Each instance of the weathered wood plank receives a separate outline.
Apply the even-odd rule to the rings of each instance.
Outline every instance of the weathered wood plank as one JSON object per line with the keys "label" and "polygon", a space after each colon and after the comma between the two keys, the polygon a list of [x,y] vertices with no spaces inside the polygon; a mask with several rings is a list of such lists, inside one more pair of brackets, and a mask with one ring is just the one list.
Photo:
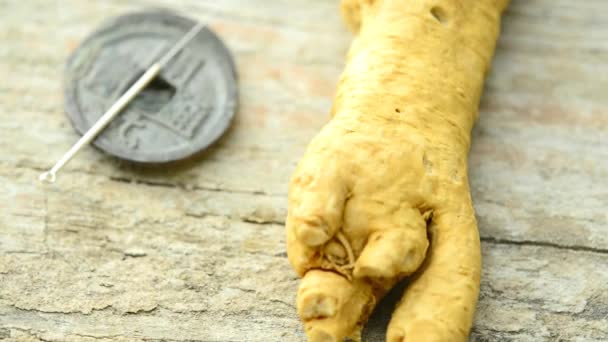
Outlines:
{"label": "weathered wood plank", "polygon": [[[283,0],[169,1],[0,1],[0,135],[0,337],[16,340],[116,340],[297,341],[304,339],[293,306],[297,281],[286,262],[282,223],[286,213],[286,182],[308,141],[325,121],[350,37],[340,22],[336,1]],[[608,157],[607,73],[605,38],[608,26],[602,15],[608,8],[606,1],[514,0],[504,20],[504,30],[483,100],[471,152],[470,175],[484,247],[484,273],[480,303],[472,340],[480,341],[602,341],[608,339],[607,257]],[[233,127],[220,143],[195,160],[168,168],[148,169],[125,164],[89,148],[70,164],[56,187],[41,187],[34,181],[39,171],[51,165],[77,138],[62,112],[61,73],[66,56],[90,30],[107,17],[151,5],[174,7],[208,23],[223,37],[234,53],[240,74],[241,106]],[[366,333],[370,342],[380,339],[391,303],[386,302]]]}
{"label": "weathered wood plank", "polygon": [[[43,339],[58,336],[79,336],[172,339],[178,340],[229,341],[302,340],[293,305],[297,281],[284,259],[282,227],[274,224],[264,225],[250,224],[221,216],[181,217],[166,202],[151,200],[150,204],[163,203],[163,208],[132,207],[141,201],[139,193],[121,204],[124,210],[115,210],[116,215],[108,215],[109,201],[92,198],[80,198],[84,207],[99,208],[86,218],[74,214],[61,206],[70,201],[71,193],[52,192],[48,198],[49,215],[43,237],[45,250],[2,253],[0,274],[5,277],[0,294],[0,326],[7,327],[5,334],[16,334],[20,331],[32,331]],[[608,281],[608,255],[543,247],[485,243],[482,291],[473,340],[558,340],[601,341],[608,333],[608,317],[605,285]],[[367,333],[370,341],[376,341],[386,323],[385,316],[376,319]],[[102,180],[94,184],[94,190],[113,192],[112,185]],[[159,196],[173,197],[162,189],[151,188],[148,195],[155,200]],[[59,321],[70,327],[65,335],[58,335],[56,327]],[[148,211],[159,212],[150,218]]]}
{"label": "weathered wood plank", "polygon": [[[28,183],[37,173],[27,169],[0,175],[0,203],[6,203],[3,209],[0,273],[5,279],[0,295],[0,326],[12,327],[5,332],[15,336],[29,330],[43,338],[58,336],[53,327],[60,320],[69,324],[71,337],[94,336],[98,337],[198,339],[204,341],[303,340],[293,306],[297,280],[285,261],[283,227],[273,222],[279,214],[274,206],[266,203],[272,196],[204,191],[114,181],[102,176],[79,177],[65,189],[43,188]],[[480,341],[501,337],[507,340],[554,340],[559,337],[569,340],[579,337],[599,341],[608,333],[605,291],[608,275],[608,254],[506,244],[485,243],[482,291],[474,338]],[[382,334],[388,318],[387,314],[377,317],[366,333],[372,342]],[[569,325],[565,332],[562,326],[565,321]],[[243,222],[257,220],[265,224]],[[390,302],[382,304],[387,311]],[[107,322],[99,327],[97,320]]]}
{"label": "weathered wood plank", "polygon": [[[525,3],[515,2],[507,15],[493,73],[490,78],[472,150],[471,177],[479,215],[486,228],[483,235],[502,238],[535,240],[603,249],[608,245],[601,223],[606,217],[600,209],[606,201],[608,190],[600,181],[606,174],[606,150],[600,142],[608,126],[603,110],[606,104],[598,86],[589,87],[585,81],[606,82],[605,64],[600,64],[601,47],[591,48],[587,42],[598,39],[588,25],[597,21],[598,1],[572,9],[564,1],[554,7],[544,0]],[[324,122],[349,36],[340,27],[339,19],[334,12],[314,29],[291,28],[282,13],[300,4],[268,1],[264,10],[252,9],[237,0],[225,3],[203,2],[181,8],[198,13],[224,36],[236,54],[242,81],[242,109],[230,134],[206,155],[205,162],[191,163],[179,169],[149,171],[124,165],[94,151],[88,151],[71,165],[71,169],[123,178],[132,178],[216,188],[284,194],[288,177],[308,140]],[[75,136],[61,112],[60,70],[68,51],[92,27],[87,22],[99,22],[103,17],[84,7],[77,7],[61,19],[42,15],[33,18],[46,24],[19,29],[17,16],[6,24],[10,29],[6,31],[15,47],[8,52],[12,85],[3,92],[4,115],[20,111],[23,120],[4,120],[0,146],[12,152],[1,157],[12,164],[41,168],[49,165],[74,141]],[[549,7],[557,18],[565,16],[570,26],[553,25],[550,30],[538,16]],[[299,12],[313,14],[333,8],[334,4],[322,1]],[[116,13],[139,7],[135,6],[100,5],[105,12]],[[57,41],[43,45],[38,54],[30,54],[31,42],[42,42],[49,38]],[[534,229],[534,222],[553,222],[554,229]],[[547,188],[568,193],[568,198],[547,195]],[[572,208],[570,202],[589,202],[592,207]],[[47,38],[48,24],[59,34]],[[324,28],[337,34],[319,34]],[[29,72],[30,78],[15,77]],[[499,216],[487,220],[487,213]],[[21,8],[10,1],[9,7]],[[14,146],[17,140],[28,142]],[[524,211],[515,216],[513,210]],[[515,208],[523,203],[527,208]]]}

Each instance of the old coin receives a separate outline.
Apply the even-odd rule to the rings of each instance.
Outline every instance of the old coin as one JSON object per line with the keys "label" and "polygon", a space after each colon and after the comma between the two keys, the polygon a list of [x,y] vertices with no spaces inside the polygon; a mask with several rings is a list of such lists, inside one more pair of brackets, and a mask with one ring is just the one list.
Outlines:
{"label": "old coin", "polygon": [[[204,28],[163,68],[158,77],[140,93],[98,137],[92,144],[108,153],[127,160],[148,163],[162,163],[186,158],[207,147],[219,138],[228,127],[235,113],[237,102],[237,86],[236,73],[232,57],[223,43],[210,29]],[[155,62],[195,25],[195,21],[166,10],[154,10],[124,15],[104,24],[84,41],[69,58],[65,74],[65,105],[67,114],[76,130],[83,135],[97,120],[151,64]]]}

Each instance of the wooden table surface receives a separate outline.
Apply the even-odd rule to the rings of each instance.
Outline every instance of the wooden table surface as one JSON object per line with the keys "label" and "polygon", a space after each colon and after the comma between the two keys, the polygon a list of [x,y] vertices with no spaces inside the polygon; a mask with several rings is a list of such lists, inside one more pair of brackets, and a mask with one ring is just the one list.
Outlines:
{"label": "wooden table surface", "polygon": [[[342,25],[336,0],[200,0],[168,1],[0,0],[0,339],[35,341],[143,340],[148,341],[304,341],[304,336],[293,305],[298,281],[285,259],[284,228],[287,181],[308,141],[327,120],[333,93],[351,37]],[[479,306],[471,340],[477,341],[608,341],[608,3],[604,0],[514,0],[504,19],[504,28],[483,99],[470,157],[470,176],[482,239],[484,268]],[[89,147],[70,164],[54,186],[42,186],[35,180],[40,172],[53,164],[78,138],[63,113],[62,74],[65,58],[91,30],[108,17],[153,5],[172,7],[209,24],[224,39],[236,57],[240,78],[240,108],[231,130],[218,144],[196,160],[168,168],[147,169],[121,162]],[[364,334],[364,341],[382,341],[392,301],[383,302]]]}

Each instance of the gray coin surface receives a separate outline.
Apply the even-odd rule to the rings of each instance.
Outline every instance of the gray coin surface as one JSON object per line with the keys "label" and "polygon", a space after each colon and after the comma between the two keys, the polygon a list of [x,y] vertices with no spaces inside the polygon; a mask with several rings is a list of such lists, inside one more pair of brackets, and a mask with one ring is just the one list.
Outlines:
{"label": "gray coin surface", "polygon": [[[209,28],[205,28],[186,45],[183,50],[162,69],[160,75],[137,96],[103,131],[93,143],[97,147],[122,159],[145,163],[162,163],[186,158],[206,148],[220,137],[229,126],[237,108],[237,77],[232,57],[222,42]],[[124,15],[107,22],[85,39],[68,60],[65,73],[65,110],[76,130],[83,135],[115,101],[154,63],[197,23],[193,20],[166,10],[152,10]]]}

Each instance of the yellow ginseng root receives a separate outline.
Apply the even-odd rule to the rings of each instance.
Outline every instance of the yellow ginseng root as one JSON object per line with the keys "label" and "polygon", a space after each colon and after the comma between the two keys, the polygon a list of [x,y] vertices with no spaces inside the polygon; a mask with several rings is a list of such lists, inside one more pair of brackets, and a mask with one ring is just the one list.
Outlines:
{"label": "yellow ginseng root", "polygon": [[310,341],[342,341],[347,335],[356,338],[376,303],[398,280],[411,275],[412,280],[394,313],[387,332],[387,341],[466,341],[471,327],[478,294],[481,263],[479,240],[467,177],[467,161],[471,130],[476,119],[484,79],[490,65],[500,25],[500,17],[509,0],[343,0],[342,8],[347,24],[356,34],[337,90],[331,120],[311,142],[290,183],[287,228],[288,257],[293,267],[303,279],[298,294],[298,310]]}

